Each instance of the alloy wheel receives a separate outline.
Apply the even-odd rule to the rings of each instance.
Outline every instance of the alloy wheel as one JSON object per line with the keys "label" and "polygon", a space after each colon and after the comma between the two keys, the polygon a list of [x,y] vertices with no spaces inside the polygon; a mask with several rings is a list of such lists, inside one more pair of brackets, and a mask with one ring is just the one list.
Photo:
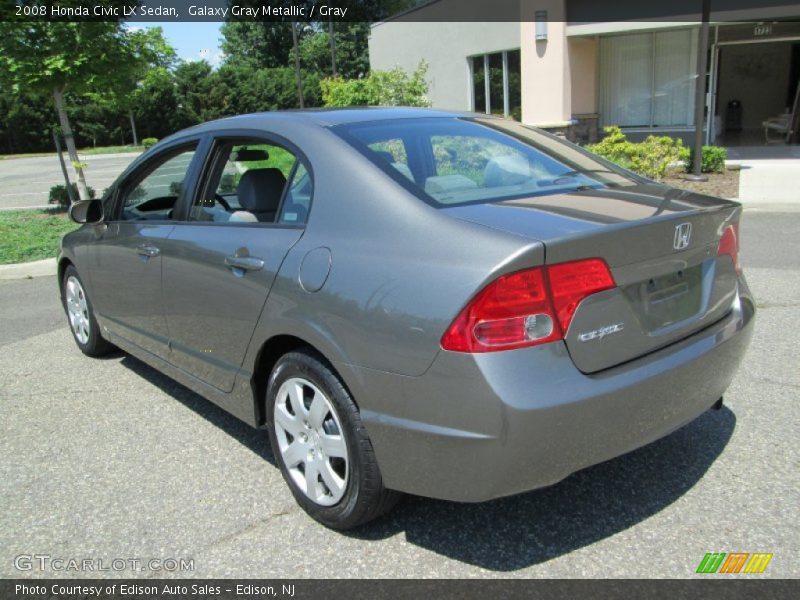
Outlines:
{"label": "alloy wheel", "polygon": [[285,381],[279,388],[274,406],[274,426],[280,453],[286,468],[295,484],[312,501],[323,506],[333,506],[342,499],[347,488],[349,469],[349,459],[346,441],[339,418],[329,398],[315,385],[305,378],[294,377]]}
{"label": "alloy wheel", "polygon": [[84,290],[79,280],[74,276],[70,276],[67,280],[65,287],[65,293],[67,309],[70,325],[75,336],[79,343],[84,344],[88,342],[90,334],[90,327],[89,310]]}

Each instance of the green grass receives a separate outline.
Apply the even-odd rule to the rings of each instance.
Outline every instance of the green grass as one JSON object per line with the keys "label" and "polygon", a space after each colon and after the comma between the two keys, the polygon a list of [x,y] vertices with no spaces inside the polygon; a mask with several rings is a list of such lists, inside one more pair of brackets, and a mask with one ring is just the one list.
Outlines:
{"label": "green grass", "polygon": [[79,149],[78,154],[89,155],[109,154],[118,153],[123,153],[144,152],[144,146],[137,146],[127,145],[125,146],[111,146]]}
{"label": "green grass", "polygon": [[14,154],[10,154],[0,155],[0,160],[8,160],[22,158],[31,158],[40,157],[55,156],[55,152],[46,153],[44,152],[40,152],[38,153]]}
{"label": "green grass", "polygon": [[69,219],[66,213],[56,210],[22,210],[18,211],[0,211],[0,264],[27,262],[56,256],[61,237],[68,232],[77,228],[76,224]]}
{"label": "green grass", "polygon": [[[79,155],[95,155],[119,153],[124,153],[143,152],[143,146],[123,145],[125,146],[107,146],[84,148],[78,150]],[[6,160],[24,158],[55,156],[55,152],[44,152],[40,153],[12,154],[0,155],[0,160]],[[66,149],[64,147],[63,152],[66,160],[67,156]]]}

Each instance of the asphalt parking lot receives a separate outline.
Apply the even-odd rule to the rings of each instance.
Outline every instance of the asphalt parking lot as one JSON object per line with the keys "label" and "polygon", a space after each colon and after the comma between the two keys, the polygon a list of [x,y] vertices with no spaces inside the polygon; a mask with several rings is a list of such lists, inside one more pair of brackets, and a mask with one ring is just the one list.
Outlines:
{"label": "asphalt parking lot", "polygon": [[218,408],[135,359],[119,353],[101,361],[85,358],[75,347],[58,302],[55,277],[0,283],[0,577],[89,576],[97,574],[15,569],[15,556],[36,554],[79,559],[193,559],[192,572],[112,570],[105,575],[156,577],[691,577],[706,552],[770,552],[775,555],[762,577],[799,577],[800,437],[800,365],[795,332],[800,331],[800,212],[748,210],[742,225],[742,261],[759,305],[754,341],[721,411],[711,411],[666,438],[630,454],[576,474],[550,488],[480,505],[462,505],[408,496],[388,517],[349,534],[334,533],[313,522],[296,506],[273,461],[265,434],[248,428]]}
{"label": "asphalt parking lot", "polygon": [[[27,208],[47,205],[49,191],[52,186],[64,184],[58,160],[55,154],[51,156],[34,157],[0,160],[0,180],[3,184],[0,194],[0,210],[4,209]],[[138,154],[111,154],[80,157],[87,164],[85,175],[88,185],[94,188],[98,197],[115,180]],[[74,172],[65,151],[64,158],[70,173],[71,180],[75,181]]]}

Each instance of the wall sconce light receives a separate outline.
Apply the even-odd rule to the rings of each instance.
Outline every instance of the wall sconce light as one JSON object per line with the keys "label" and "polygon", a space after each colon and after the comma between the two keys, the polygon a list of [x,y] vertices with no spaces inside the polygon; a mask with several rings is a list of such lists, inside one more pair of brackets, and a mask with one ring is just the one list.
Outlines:
{"label": "wall sconce light", "polygon": [[535,12],[535,41],[547,41],[548,37],[547,28],[547,10],[540,10]]}

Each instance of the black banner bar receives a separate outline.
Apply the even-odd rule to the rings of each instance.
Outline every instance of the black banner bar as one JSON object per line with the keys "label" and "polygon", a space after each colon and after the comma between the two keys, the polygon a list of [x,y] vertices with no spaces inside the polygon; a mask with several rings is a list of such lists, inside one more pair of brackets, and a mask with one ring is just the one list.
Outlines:
{"label": "black banner bar", "polygon": [[[281,21],[332,21],[479,22],[506,22],[533,21],[538,4],[532,0],[266,0],[0,0],[0,20],[25,22],[40,21],[125,21],[148,22]],[[563,4],[555,3],[547,16],[549,21],[566,21],[572,24],[618,21],[700,21],[701,0],[672,0],[668,2],[644,2],[640,0],[564,0]],[[800,3],[796,0],[712,0],[711,21],[721,22],[790,19],[800,20]]]}
{"label": "black banner bar", "polygon": [[22,579],[0,580],[0,598],[20,600],[81,600],[93,598],[112,600],[154,600],[181,598],[230,600],[283,599],[345,598],[349,600],[386,598],[416,600],[420,598],[457,599],[476,597],[498,600],[505,598],[589,600],[626,600],[637,598],[680,600],[757,600],[764,597],[773,600],[793,600],[800,597],[800,580],[752,580],[733,575],[724,578],[683,580],[420,580],[292,580],[82,580],[78,579],[46,580]]}

